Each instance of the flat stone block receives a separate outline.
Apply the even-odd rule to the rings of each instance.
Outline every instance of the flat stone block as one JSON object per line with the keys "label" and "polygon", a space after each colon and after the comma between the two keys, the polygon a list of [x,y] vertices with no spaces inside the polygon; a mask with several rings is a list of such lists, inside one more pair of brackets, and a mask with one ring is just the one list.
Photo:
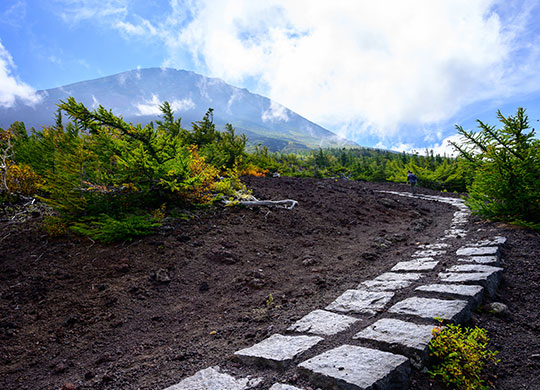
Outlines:
{"label": "flat stone block", "polygon": [[475,243],[470,244],[470,246],[482,247],[483,246],[502,246],[506,244],[507,238],[503,236],[495,236],[494,238],[482,240]]}
{"label": "flat stone block", "polygon": [[349,290],[347,290],[333,302],[326,307],[326,310],[348,313],[363,313],[374,314],[377,310],[382,310],[395,294],[393,292],[381,291]]}
{"label": "flat stone block", "polygon": [[287,329],[289,331],[303,332],[325,336],[337,334],[347,329],[355,322],[360,321],[357,319],[352,317],[334,313],[323,310],[316,310],[309,313]]}
{"label": "flat stone block", "polygon": [[445,271],[450,272],[489,272],[487,273],[496,272],[502,272],[503,268],[488,265],[480,264],[461,264],[452,266]]}
{"label": "flat stone block", "polygon": [[453,297],[458,297],[461,299],[467,299],[471,304],[471,308],[472,310],[481,304],[484,287],[477,285],[449,284],[432,284],[420,286],[415,289],[417,291],[427,292],[436,294],[447,295]]}
{"label": "flat stone block", "polygon": [[376,277],[374,280],[389,281],[393,280],[398,281],[404,280],[413,281],[420,279],[423,275],[419,273],[405,273],[407,274],[391,272],[386,272]]}
{"label": "flat stone block", "polygon": [[273,368],[283,368],[290,364],[294,358],[305,352],[323,340],[323,337],[311,336],[285,336],[278,334],[274,334],[268,338],[248,348],[243,349],[233,354],[243,362],[249,364],[255,364],[269,366]]}
{"label": "flat stone block", "polygon": [[498,246],[486,246],[484,247],[462,247],[457,250],[456,253],[459,256],[496,256],[500,257],[500,252]]}
{"label": "flat stone block", "polygon": [[498,266],[500,263],[499,258],[496,256],[471,256],[473,257],[468,257],[458,258],[458,262],[472,263],[490,265]]}
{"label": "flat stone block", "polygon": [[431,244],[422,244],[418,246],[418,248],[423,249],[441,249],[448,248],[450,245],[446,243],[433,243]]}
{"label": "flat stone block", "polygon": [[411,297],[397,303],[388,310],[388,312],[398,314],[407,314],[429,319],[440,318],[458,323],[465,322],[470,318],[470,312],[468,302],[463,300],[444,300],[432,298]]}
{"label": "flat stone block", "polygon": [[429,350],[428,345],[433,336],[432,331],[436,326],[426,325],[419,325],[409,322],[393,319],[384,318],[380,320],[353,336],[353,339],[359,339],[372,340],[379,344],[378,347],[389,349],[393,352],[399,353],[411,358],[411,363],[417,368],[421,368],[424,361],[429,357]]}
{"label": "flat stone block", "polygon": [[413,253],[412,257],[429,257],[438,256],[442,255],[446,253],[446,250],[445,250],[423,249],[425,250],[417,250],[417,251]]}
{"label": "flat stone block", "polygon": [[477,284],[483,286],[491,297],[495,297],[496,291],[502,277],[502,271],[496,271],[494,272],[463,272],[455,273],[449,272],[443,273],[439,273],[438,276],[441,281],[448,283]]}
{"label": "flat stone block", "polygon": [[368,280],[370,281],[365,281],[358,285],[357,289],[361,290],[376,291],[392,291],[397,290],[408,287],[413,281],[407,280]]}
{"label": "flat stone block", "polygon": [[247,390],[252,389],[262,382],[262,378],[241,378],[237,379],[225,373],[221,373],[219,367],[212,367],[199,371],[191,377],[186,378],[177,384],[166,388],[165,390]]}
{"label": "flat stone block", "polygon": [[304,390],[302,389],[294,386],[283,384],[277,383],[273,385],[272,385],[269,390]]}
{"label": "flat stone block", "polygon": [[390,271],[424,271],[433,270],[437,265],[440,261],[426,261],[427,257],[413,260],[401,262],[397,263]]}
{"label": "flat stone block", "polygon": [[404,356],[357,346],[343,345],[319,355],[299,364],[300,369],[315,385],[324,389],[357,390],[373,390],[377,389],[394,390],[406,390],[408,386],[408,378],[410,371],[410,365],[408,359]]}

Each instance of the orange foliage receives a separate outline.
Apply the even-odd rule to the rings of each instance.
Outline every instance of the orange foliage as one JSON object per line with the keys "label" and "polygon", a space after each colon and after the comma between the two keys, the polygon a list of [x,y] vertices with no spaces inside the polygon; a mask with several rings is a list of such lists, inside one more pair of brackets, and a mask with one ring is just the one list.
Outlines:
{"label": "orange foliage", "polygon": [[264,169],[257,167],[253,165],[250,165],[243,168],[239,171],[239,175],[242,176],[251,176],[262,177],[267,175],[269,171],[268,169]]}

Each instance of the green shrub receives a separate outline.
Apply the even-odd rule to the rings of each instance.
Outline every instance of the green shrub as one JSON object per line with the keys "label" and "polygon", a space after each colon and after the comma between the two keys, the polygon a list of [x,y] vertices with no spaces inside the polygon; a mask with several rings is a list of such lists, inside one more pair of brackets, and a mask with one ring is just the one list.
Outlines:
{"label": "green shrub", "polygon": [[472,212],[481,216],[495,220],[500,220],[524,225],[540,230],[540,140],[536,139],[534,129],[530,129],[527,116],[524,109],[519,108],[515,116],[504,117],[499,110],[498,117],[503,125],[501,130],[478,121],[480,131],[476,133],[467,131],[458,126],[457,129],[464,139],[460,144],[452,143],[466,162],[469,169],[473,174],[472,184],[468,187],[469,197],[466,201]]}
{"label": "green shrub", "polygon": [[483,369],[487,363],[491,362],[496,364],[499,360],[495,358],[498,352],[487,350],[488,339],[486,330],[477,327],[473,328],[463,328],[458,325],[449,324],[445,327],[436,327],[433,332],[434,337],[429,344],[430,351],[430,355],[436,357],[436,363],[433,368],[429,372],[432,377],[440,377],[447,386],[453,386],[459,390],[489,389],[485,382],[481,377]]}

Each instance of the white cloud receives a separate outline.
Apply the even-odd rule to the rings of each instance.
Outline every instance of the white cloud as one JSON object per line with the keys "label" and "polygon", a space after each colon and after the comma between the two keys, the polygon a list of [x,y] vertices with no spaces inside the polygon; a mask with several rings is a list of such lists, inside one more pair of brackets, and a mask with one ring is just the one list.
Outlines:
{"label": "white cloud", "polygon": [[[524,19],[525,11],[490,0],[471,1],[467,0],[436,1],[428,0],[371,2],[339,0],[333,2],[305,0],[301,1],[269,0],[264,2],[215,0],[202,0],[192,7],[194,18],[186,24],[185,10],[173,9],[167,23],[157,29],[169,51],[168,65],[183,67],[184,63],[179,53],[189,50],[195,63],[208,73],[234,84],[241,84],[249,78],[260,79],[260,92],[313,120],[337,128],[360,123],[355,129],[384,137],[398,137],[402,124],[434,124],[446,120],[472,102],[538,89],[540,78],[535,61],[539,56],[534,45],[515,44],[529,19]],[[513,55],[520,50],[528,54],[524,63],[512,63]],[[510,19],[514,24],[503,24]],[[509,16],[501,11],[513,13]],[[524,82],[532,78],[535,82]]]}
{"label": "white cloud", "polygon": [[5,107],[12,107],[15,103],[16,99],[20,99],[23,103],[31,106],[37,104],[41,99],[34,89],[27,84],[21,81],[11,73],[16,68],[12,57],[0,41],[0,106]]}
{"label": "white cloud", "polygon": [[[136,115],[142,116],[153,115],[161,115],[160,105],[163,103],[156,94],[152,94],[152,98],[136,105],[137,111]],[[196,107],[191,98],[183,98],[185,99],[175,100],[169,102],[172,110],[175,112],[182,111],[188,111]]]}
{"label": "white cloud", "polygon": [[283,121],[288,122],[289,118],[287,111],[287,108],[276,102],[271,100],[270,106],[263,113],[261,117],[262,121]]}
{"label": "white cloud", "polygon": [[88,19],[108,20],[110,19],[115,21],[126,16],[129,2],[128,0],[56,0],[55,2],[60,4],[61,7],[60,16],[65,23],[70,24],[75,24]]}

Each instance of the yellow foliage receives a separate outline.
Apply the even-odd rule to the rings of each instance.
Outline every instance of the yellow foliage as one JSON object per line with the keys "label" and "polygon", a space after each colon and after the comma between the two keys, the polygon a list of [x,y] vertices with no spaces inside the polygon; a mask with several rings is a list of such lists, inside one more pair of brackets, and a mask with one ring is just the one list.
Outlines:
{"label": "yellow foliage", "polygon": [[239,173],[240,176],[250,176],[263,177],[267,175],[269,171],[268,169],[263,169],[259,167],[252,165],[248,165],[240,170]]}
{"label": "yellow foliage", "polygon": [[6,179],[7,186],[10,193],[15,193],[27,196],[34,195],[37,191],[37,187],[41,181],[40,177],[36,175],[28,165],[24,164],[8,164]]}
{"label": "yellow foliage", "polygon": [[205,158],[199,155],[197,146],[193,145],[189,148],[190,154],[190,161],[189,166],[190,174],[190,178],[193,179],[193,183],[185,195],[188,200],[196,203],[203,204],[210,203],[213,198],[213,190],[219,174],[219,170],[213,166],[205,162]]}

